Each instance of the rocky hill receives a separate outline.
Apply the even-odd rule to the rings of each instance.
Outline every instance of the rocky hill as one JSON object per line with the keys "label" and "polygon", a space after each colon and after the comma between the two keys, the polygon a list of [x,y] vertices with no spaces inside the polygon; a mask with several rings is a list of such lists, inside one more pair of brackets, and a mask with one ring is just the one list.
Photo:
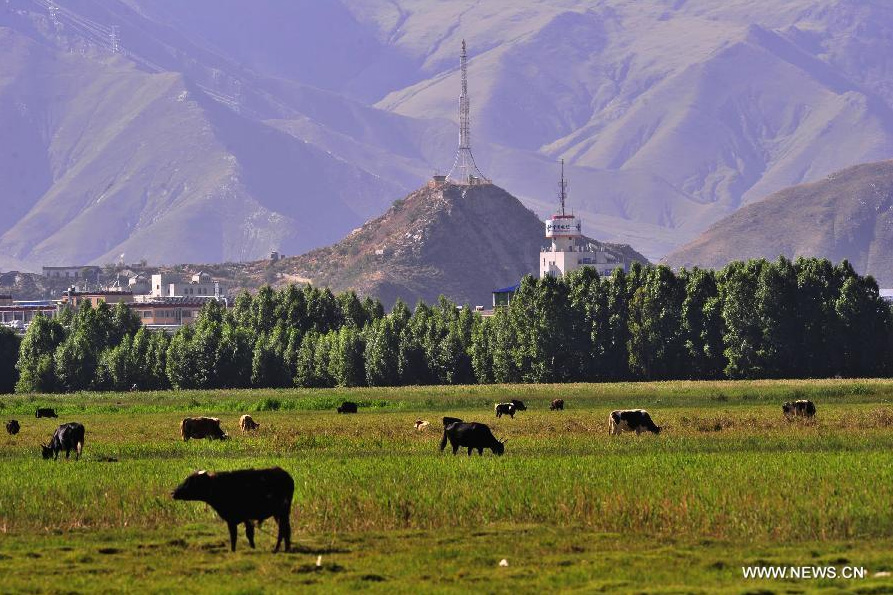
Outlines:
{"label": "rocky hill", "polygon": [[[495,185],[459,186],[449,184],[436,188],[424,187],[395,202],[385,214],[369,221],[336,244],[295,257],[286,258],[273,265],[261,262],[244,271],[258,280],[264,278],[276,285],[305,281],[339,290],[353,289],[363,294],[375,296],[390,306],[398,297],[413,306],[420,299],[430,303],[442,294],[459,303],[488,305],[493,289],[515,284],[525,274],[538,274],[539,249],[545,244],[543,222],[512,195]],[[628,246],[591,241],[619,260],[648,262],[643,256]]]}
{"label": "rocky hill", "polygon": [[666,257],[665,261],[672,266],[720,267],[733,260],[761,257],[773,259],[781,255],[792,258],[798,255],[824,257],[836,262],[847,258],[860,273],[873,275],[883,287],[893,285],[893,161],[883,161],[848,168],[834,173],[821,181],[787,188],[744,208],[715,224],[694,241]]}

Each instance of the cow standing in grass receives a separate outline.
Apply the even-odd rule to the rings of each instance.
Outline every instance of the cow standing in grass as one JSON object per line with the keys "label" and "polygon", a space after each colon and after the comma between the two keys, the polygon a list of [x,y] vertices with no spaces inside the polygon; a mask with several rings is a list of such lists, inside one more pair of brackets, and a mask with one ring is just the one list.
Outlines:
{"label": "cow standing in grass", "polygon": [[240,416],[239,422],[239,426],[242,432],[247,432],[256,430],[259,428],[259,424],[253,420],[251,416],[247,414]]}
{"label": "cow standing in grass", "polygon": [[37,408],[36,413],[36,418],[56,418],[58,417],[54,409],[50,408]]}
{"label": "cow standing in grass", "polygon": [[516,411],[515,406],[511,403],[496,403],[495,406],[495,412],[497,419],[505,415],[509,415],[513,419],[514,415]]}
{"label": "cow standing in grass", "polygon": [[610,435],[618,435],[624,432],[628,432],[635,431],[637,435],[646,431],[658,435],[661,431],[661,427],[655,425],[647,411],[639,409],[635,410],[616,410],[611,413],[608,420]]}
{"label": "cow standing in grass", "polygon": [[562,399],[555,399],[551,401],[550,406],[550,410],[554,411],[559,410],[563,410],[564,408],[564,400]]}
{"label": "cow standing in grass", "polygon": [[208,503],[227,524],[230,534],[231,550],[235,552],[238,525],[244,523],[246,535],[250,546],[254,549],[254,521],[259,525],[266,519],[272,517],[276,520],[278,527],[277,543],[273,551],[277,552],[284,540],[285,551],[289,551],[291,535],[290,516],[294,487],[294,482],[290,474],[278,467],[257,470],[253,469],[217,473],[200,471],[189,476],[172,494],[174,500],[199,501]]}
{"label": "cow standing in grass", "polygon": [[488,448],[496,455],[501,456],[504,452],[504,442],[496,439],[487,425],[479,423],[454,422],[445,427],[439,450],[444,451],[448,440],[452,446],[454,456],[460,448],[467,448],[469,457],[474,449],[478,450],[479,455],[483,455],[483,449]]}
{"label": "cow standing in grass", "polygon": [[341,406],[337,407],[337,413],[342,414],[357,413],[358,409],[358,405],[354,402],[344,401]]}
{"label": "cow standing in grass", "polygon": [[207,438],[224,440],[228,438],[227,434],[223,431],[218,418],[204,417],[196,417],[194,418],[186,418],[182,420],[180,428],[181,432],[181,436],[184,441],[188,441],[190,438],[199,439]]}
{"label": "cow standing in grass", "polygon": [[792,402],[787,402],[782,405],[784,415],[788,418],[797,417],[802,417],[811,418],[815,416],[816,412],[816,408],[813,402],[809,400],[801,400],[803,399]]}
{"label": "cow standing in grass", "polygon": [[75,422],[71,422],[59,426],[53,435],[48,445],[41,445],[43,458],[48,460],[51,456],[56,461],[60,451],[64,450],[66,459],[68,459],[71,450],[76,450],[76,460],[78,460],[83,448],[85,436],[85,429],[82,424]]}
{"label": "cow standing in grass", "polygon": [[13,419],[8,421],[5,426],[7,431],[9,435],[15,435],[19,433],[20,429],[20,425],[17,420]]}

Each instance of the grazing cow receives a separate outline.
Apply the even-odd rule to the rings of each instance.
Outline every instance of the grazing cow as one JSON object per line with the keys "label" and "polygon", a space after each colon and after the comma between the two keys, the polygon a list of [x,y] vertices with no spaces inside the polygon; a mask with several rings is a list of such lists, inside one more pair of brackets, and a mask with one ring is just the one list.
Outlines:
{"label": "grazing cow", "polygon": [[551,400],[550,406],[550,410],[554,411],[557,410],[564,410],[564,400],[559,398]]}
{"label": "grazing cow", "polygon": [[484,448],[489,448],[496,455],[501,456],[504,452],[504,442],[496,439],[487,425],[480,423],[473,423],[456,422],[444,427],[444,431],[439,450],[443,452],[448,440],[453,448],[454,456],[460,447],[468,449],[468,455],[471,456],[475,448],[482,457]]}
{"label": "grazing cow", "polygon": [[414,425],[416,430],[417,431],[421,431],[427,428],[430,424],[431,423],[425,420],[417,419]]}
{"label": "grazing cow", "polygon": [[187,441],[191,438],[200,439],[207,438],[224,440],[228,438],[227,434],[221,429],[219,418],[204,417],[184,418],[180,425],[182,440]]}
{"label": "grazing cow", "polygon": [[458,418],[446,416],[442,418],[443,424],[444,428],[445,427],[453,423],[462,423],[463,421],[464,420]]}
{"label": "grazing cow", "polygon": [[251,548],[255,548],[254,537],[254,522],[260,523],[273,516],[278,525],[278,535],[274,552],[278,552],[281,542],[285,542],[285,551],[289,551],[291,535],[290,514],[294,488],[294,482],[290,474],[278,467],[258,470],[252,469],[217,473],[200,471],[191,475],[173,491],[172,496],[174,500],[199,501],[208,503],[228,525],[232,552],[236,550],[237,526],[244,522],[246,535]]}
{"label": "grazing cow", "polygon": [[496,417],[499,418],[503,415],[509,415],[512,419],[516,411],[515,406],[511,403],[495,403],[495,409]]}
{"label": "grazing cow", "polygon": [[6,431],[11,435],[15,435],[19,433],[20,429],[20,425],[17,420],[13,419],[14,420],[9,420],[6,424]]}
{"label": "grazing cow", "polygon": [[809,400],[796,400],[798,401],[784,403],[782,407],[784,415],[789,418],[794,417],[808,417],[810,418],[815,416],[816,410],[814,403]]}
{"label": "grazing cow", "polygon": [[38,408],[36,411],[36,418],[56,418],[58,417],[54,409],[50,408]]}
{"label": "grazing cow", "polygon": [[348,401],[344,401],[341,406],[337,407],[337,413],[341,414],[342,413],[346,414],[349,413],[357,413],[357,409],[358,407],[356,403]]}
{"label": "grazing cow", "polygon": [[610,434],[617,435],[627,431],[635,431],[637,435],[644,431],[650,432],[654,434],[659,434],[662,428],[655,425],[647,411],[639,409],[635,410],[616,410],[611,413],[608,420]]}
{"label": "grazing cow", "polygon": [[259,424],[253,420],[252,416],[245,414],[240,417],[239,422],[239,426],[242,432],[246,432],[256,430],[259,428]]}
{"label": "grazing cow", "polygon": [[523,401],[513,399],[509,402],[514,406],[516,411],[525,411],[528,409],[527,408]]}
{"label": "grazing cow", "polygon": [[139,391],[138,384],[135,383],[131,386],[130,391],[131,392],[137,392]]}
{"label": "grazing cow", "polygon": [[48,445],[41,445],[43,458],[48,460],[51,456],[56,461],[60,451],[64,450],[67,460],[72,449],[76,450],[76,460],[78,460],[83,448],[85,435],[85,430],[83,424],[72,422],[60,425],[54,433]]}

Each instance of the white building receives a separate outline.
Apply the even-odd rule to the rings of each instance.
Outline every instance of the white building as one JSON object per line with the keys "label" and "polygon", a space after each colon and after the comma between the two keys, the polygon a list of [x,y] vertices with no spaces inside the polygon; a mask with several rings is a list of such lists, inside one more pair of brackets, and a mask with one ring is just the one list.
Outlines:
{"label": "white building", "polygon": [[583,236],[581,221],[576,215],[566,213],[565,206],[567,185],[564,176],[563,160],[560,187],[560,211],[546,221],[546,238],[551,240],[551,244],[540,251],[540,277],[551,276],[562,276],[582,267],[587,266],[595,268],[600,275],[608,276],[618,267],[625,268],[624,264],[602,248],[591,243]]}
{"label": "white building", "polygon": [[221,291],[219,284],[214,282],[208,273],[200,272],[193,275],[188,282],[176,275],[170,274],[158,274],[152,275],[151,292],[151,297],[212,297],[220,295]]}

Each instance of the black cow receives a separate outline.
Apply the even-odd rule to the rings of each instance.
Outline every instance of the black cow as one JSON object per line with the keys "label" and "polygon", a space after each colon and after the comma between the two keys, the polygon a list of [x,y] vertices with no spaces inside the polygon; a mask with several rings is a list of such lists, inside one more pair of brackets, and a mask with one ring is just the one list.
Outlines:
{"label": "black cow", "polygon": [[564,410],[564,400],[559,398],[555,398],[557,399],[552,400],[550,404],[550,410]]}
{"label": "black cow", "polygon": [[207,438],[212,439],[227,440],[228,436],[222,428],[220,423],[220,419],[208,417],[196,417],[192,418],[184,418],[181,422],[181,436],[184,441],[188,441],[190,438],[199,439]]}
{"label": "black cow", "polygon": [[7,432],[11,435],[15,435],[19,433],[20,429],[20,425],[17,420],[13,419],[8,421],[5,426]]}
{"label": "black cow", "polygon": [[78,460],[83,448],[85,435],[85,430],[82,424],[75,422],[59,425],[48,445],[41,445],[43,458],[48,460],[51,456],[56,461],[60,451],[64,450],[67,460],[72,449],[76,450],[76,460]]}
{"label": "black cow", "polygon": [[191,475],[173,491],[172,496],[174,500],[200,501],[208,503],[228,525],[232,551],[236,550],[237,526],[244,522],[246,535],[250,546],[254,549],[254,521],[259,525],[268,518],[273,517],[278,525],[277,543],[273,551],[277,552],[284,539],[285,551],[289,551],[291,535],[290,514],[295,483],[289,473],[278,467],[258,470],[252,469],[217,473],[200,471]]}
{"label": "black cow", "polygon": [[443,426],[445,427],[453,423],[462,423],[463,420],[458,418],[446,416],[442,418]]}
{"label": "black cow", "polygon": [[523,401],[513,399],[509,402],[515,407],[516,411],[525,411],[528,409],[527,408]]}
{"label": "black cow", "polygon": [[497,418],[499,418],[503,415],[509,415],[512,419],[516,411],[515,406],[511,403],[496,403],[495,406],[495,413]]}
{"label": "black cow", "polygon": [[661,427],[655,425],[647,411],[639,409],[636,410],[616,410],[611,413],[608,420],[610,434],[614,435],[618,435],[626,431],[635,431],[637,435],[644,431],[650,432],[658,435],[661,431]]}
{"label": "black cow", "polygon": [[36,411],[36,418],[56,418],[58,417],[54,409],[50,408],[38,408]]}
{"label": "black cow", "polygon": [[454,456],[460,447],[468,449],[468,454],[470,457],[476,448],[481,456],[484,448],[489,448],[496,455],[501,456],[504,452],[504,442],[496,439],[487,425],[480,423],[474,423],[454,422],[444,428],[444,432],[440,445],[440,452],[444,450],[448,440],[453,448]]}
{"label": "black cow", "polygon": [[348,401],[344,401],[341,406],[337,407],[337,413],[341,414],[342,413],[346,414],[349,413],[357,413],[358,407],[357,403]]}
{"label": "black cow", "polygon": [[816,413],[816,408],[813,402],[809,400],[801,400],[803,399],[792,402],[787,402],[782,405],[784,415],[789,418],[792,417],[814,417]]}

